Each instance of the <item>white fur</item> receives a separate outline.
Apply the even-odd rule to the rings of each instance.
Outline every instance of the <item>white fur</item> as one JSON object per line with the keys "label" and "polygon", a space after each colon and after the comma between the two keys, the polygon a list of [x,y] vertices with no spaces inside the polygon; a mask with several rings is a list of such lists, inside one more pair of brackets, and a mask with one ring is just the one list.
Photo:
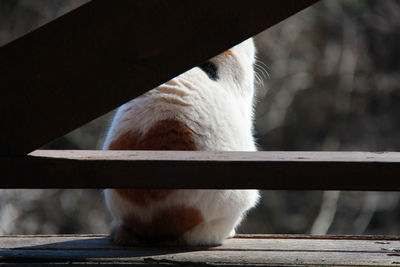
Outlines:
{"label": "white fur", "polygon": [[[217,66],[219,79],[215,81],[211,80],[200,68],[196,67],[137,98],[121,106],[118,110],[108,134],[104,146],[104,150],[122,134],[130,130],[144,134],[157,122],[167,119],[175,119],[184,123],[193,133],[193,137],[198,150],[225,151],[255,151],[256,148],[252,133],[254,86],[254,74],[253,67],[255,50],[252,38],[232,48],[230,54],[222,54],[210,60]],[[108,188],[105,192],[106,205],[114,218],[119,224],[124,215],[135,215],[144,222],[150,221],[155,213],[161,209],[181,204],[199,210],[203,218],[203,223],[193,228],[184,235],[184,239],[188,245],[211,245],[218,244],[228,237],[233,235],[235,227],[239,224],[247,210],[255,205],[258,199],[258,192],[254,190],[177,190],[166,199],[162,201],[156,201],[145,207],[136,206],[127,202],[112,190]]]}

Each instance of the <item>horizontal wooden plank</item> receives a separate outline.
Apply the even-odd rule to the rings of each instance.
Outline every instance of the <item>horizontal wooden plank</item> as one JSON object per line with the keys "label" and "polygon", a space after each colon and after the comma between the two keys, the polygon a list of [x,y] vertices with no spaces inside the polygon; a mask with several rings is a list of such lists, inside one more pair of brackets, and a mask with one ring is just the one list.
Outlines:
{"label": "horizontal wooden plank", "polygon": [[334,265],[349,266],[393,266],[400,265],[398,258],[400,254],[400,239],[357,236],[322,236],[266,235],[249,236],[243,235],[227,240],[221,246],[207,247],[130,247],[118,247],[111,243],[106,235],[68,235],[54,236],[0,236],[0,263],[28,263],[32,262],[41,263],[58,263],[62,262],[94,264],[103,263],[127,263],[147,265],[159,264],[172,265],[197,265],[201,264],[222,265],[312,265],[330,266]]}
{"label": "horizontal wooden plank", "polygon": [[[372,252],[391,251],[391,248],[400,247],[400,237],[396,236],[349,235],[312,235],[262,234],[240,234],[221,245],[210,249],[219,250],[277,250],[300,251],[314,251],[361,252],[359,251]],[[12,249],[28,247],[29,250],[33,246],[37,249],[100,249],[104,250],[109,249],[121,249],[121,247],[115,245],[109,241],[108,235],[100,234],[74,235],[18,235],[0,236],[0,249],[14,248]],[[358,245],[354,247],[354,240]]]}
{"label": "horizontal wooden plank", "polygon": [[115,108],[123,103],[168,80],[190,68],[248,38],[312,4],[318,0],[242,1],[218,0],[189,1],[181,0],[119,0],[112,4],[105,0],[92,1],[31,33],[0,48],[0,125],[7,125],[0,132],[0,155],[20,155],[25,154]]}
{"label": "horizontal wooden plank", "polygon": [[290,151],[259,151],[255,152],[231,151],[152,151],[148,150],[144,151],[131,150],[127,151],[103,150],[36,150],[28,155],[36,157],[61,158],[75,160],[118,160],[141,161],[153,160],[162,161],[170,160],[177,161],[233,161],[237,162],[246,161],[257,161],[261,162],[270,161],[290,161],[313,162],[391,162],[393,163],[400,162],[400,152],[334,152]]}
{"label": "horizontal wooden plank", "polygon": [[38,150],[28,156],[14,157],[0,157],[0,165],[2,172],[0,187],[5,188],[109,188],[170,188],[193,189],[281,189],[306,190],[386,190],[391,191],[400,190],[400,152],[384,153],[352,152],[228,152],[184,151],[86,151]]}

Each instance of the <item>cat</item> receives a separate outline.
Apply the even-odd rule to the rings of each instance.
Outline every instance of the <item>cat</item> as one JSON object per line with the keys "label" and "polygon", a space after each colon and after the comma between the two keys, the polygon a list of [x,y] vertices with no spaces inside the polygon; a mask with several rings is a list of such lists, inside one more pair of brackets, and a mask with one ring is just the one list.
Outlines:
{"label": "cat", "polygon": [[[122,105],[117,111],[105,140],[103,150],[196,150],[219,151],[257,151],[253,133],[254,85],[254,74],[255,46],[251,38],[148,92]],[[156,244],[167,245],[219,245],[227,238],[235,235],[235,229],[250,208],[256,205],[259,195],[257,190],[164,190],[124,189],[105,189],[105,203],[115,222],[111,235],[111,240],[118,244],[127,246]]]}

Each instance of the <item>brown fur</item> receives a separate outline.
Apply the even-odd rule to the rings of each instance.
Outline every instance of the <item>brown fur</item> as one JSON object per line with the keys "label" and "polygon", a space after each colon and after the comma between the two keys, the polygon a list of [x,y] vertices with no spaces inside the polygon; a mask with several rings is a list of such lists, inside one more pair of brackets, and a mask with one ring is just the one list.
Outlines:
{"label": "brown fur", "polygon": [[196,146],[193,139],[191,130],[183,123],[177,120],[168,119],[166,120],[160,121],[153,125],[145,135],[141,136],[138,133],[130,131],[124,133],[117,139],[110,143],[108,149],[111,150],[196,150]]}
{"label": "brown fur", "polygon": [[176,190],[165,190],[147,189],[149,190],[141,189],[114,189],[121,197],[130,202],[136,205],[142,206],[142,207],[147,205],[152,202],[158,201],[162,201],[175,191]]}
{"label": "brown fur", "polygon": [[[124,245],[132,245],[138,243],[144,243],[171,242],[179,244],[179,240],[182,234],[202,222],[202,216],[198,210],[182,206],[176,206],[161,210],[149,223],[145,224],[133,217],[124,218],[124,225],[117,226],[113,231],[112,238],[115,242]],[[152,126],[147,133],[142,136],[136,132],[130,131],[124,133],[117,139],[110,143],[108,149],[113,150],[196,150],[191,130],[186,127],[184,123],[176,120],[168,119],[159,122]],[[114,189],[120,196],[133,204],[144,207],[152,202],[164,200],[176,190],[162,190]]]}
{"label": "brown fur", "polygon": [[124,219],[124,225],[121,225],[115,228],[112,234],[112,239],[117,243],[124,245],[149,244],[174,245],[183,245],[182,238],[184,233],[203,222],[202,214],[198,210],[181,205],[177,205],[160,211],[153,217],[151,222],[147,223],[144,223],[132,216]]}
{"label": "brown fur", "polygon": [[116,140],[111,143],[110,144],[108,148],[110,150],[132,150],[136,149],[139,145],[140,136],[137,132],[128,131],[123,134]]}
{"label": "brown fur", "polygon": [[[152,126],[146,134],[142,136],[136,132],[130,131],[124,133],[117,139],[110,143],[108,149],[113,150],[197,150],[193,139],[191,130],[186,127],[185,124],[176,120],[168,119],[159,122]],[[161,201],[176,190],[145,190],[123,189],[114,189],[120,196],[134,204],[144,206],[153,201]]]}

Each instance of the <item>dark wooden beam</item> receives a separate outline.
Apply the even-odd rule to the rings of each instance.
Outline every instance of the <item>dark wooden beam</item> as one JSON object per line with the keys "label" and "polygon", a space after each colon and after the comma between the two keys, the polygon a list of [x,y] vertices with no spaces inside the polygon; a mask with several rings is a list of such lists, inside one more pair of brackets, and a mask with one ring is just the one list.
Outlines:
{"label": "dark wooden beam", "polygon": [[0,167],[2,171],[0,182],[0,188],[97,188],[116,187],[149,188],[185,188],[222,189],[249,189],[254,188],[265,189],[316,190],[400,190],[400,153],[331,152],[219,152],[147,151],[76,151],[43,150],[35,152],[28,156],[0,158]]}
{"label": "dark wooden beam", "polygon": [[243,1],[215,0],[190,1],[180,0],[119,0],[112,3],[106,0],[95,0],[24,36],[0,48],[0,123],[2,127],[0,133],[0,155],[23,155],[115,108],[123,103],[168,80],[203,61],[254,35],[312,4],[318,0]]}

